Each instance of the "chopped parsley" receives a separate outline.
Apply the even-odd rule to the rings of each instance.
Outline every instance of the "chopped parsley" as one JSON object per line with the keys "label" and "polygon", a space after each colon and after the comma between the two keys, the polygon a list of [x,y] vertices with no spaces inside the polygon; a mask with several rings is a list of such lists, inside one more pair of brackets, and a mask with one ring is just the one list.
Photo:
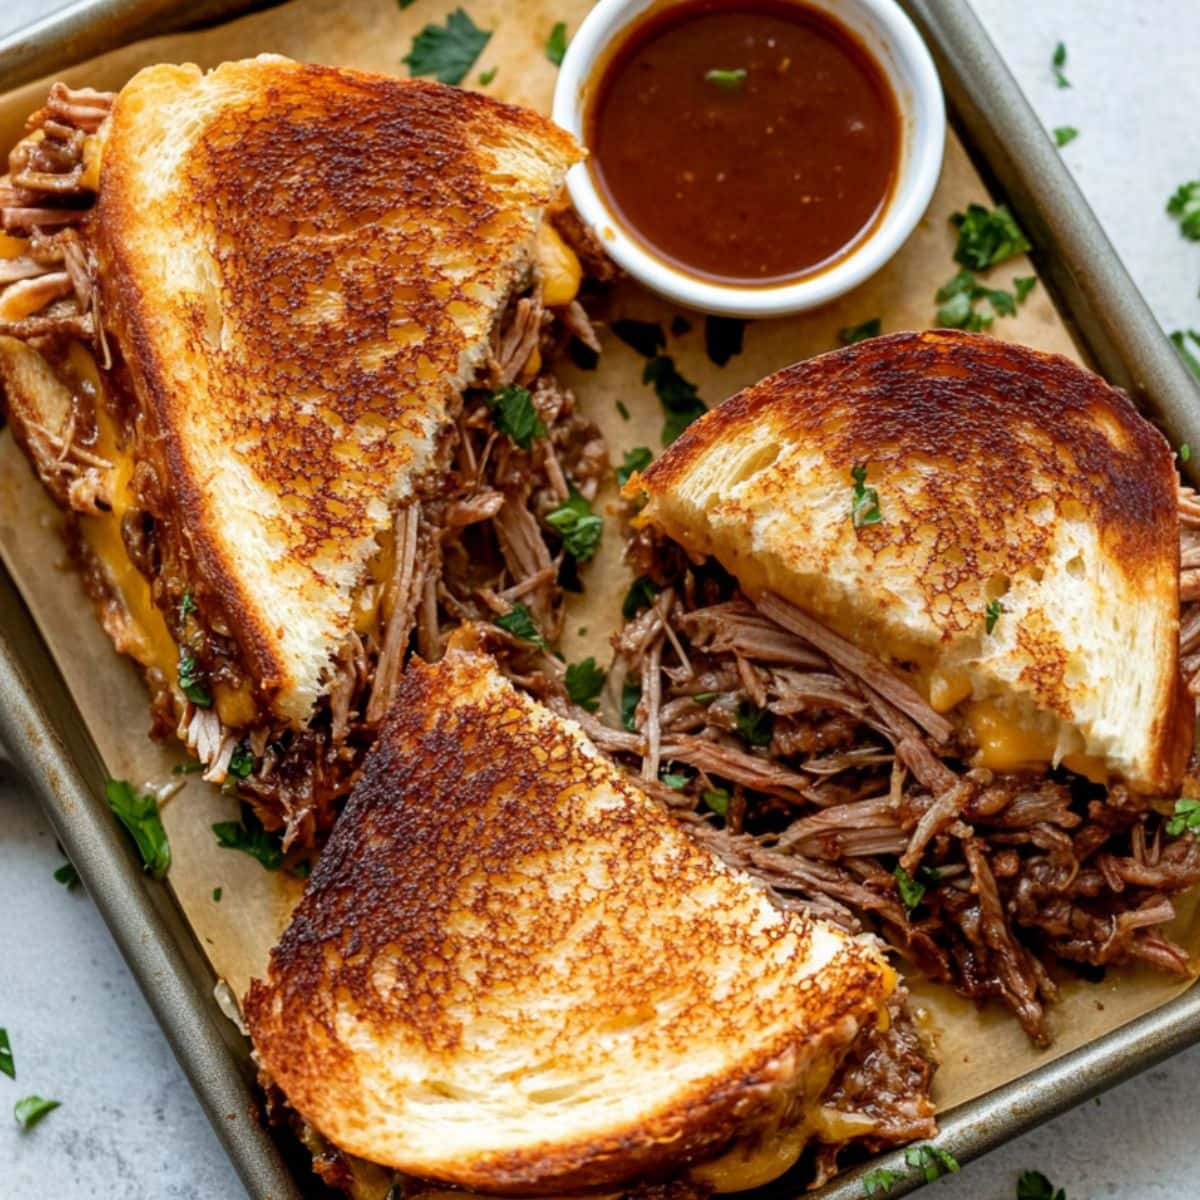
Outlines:
{"label": "chopped parsley", "polygon": [[992,599],[987,603],[985,613],[985,629],[988,634],[992,633],[997,622],[1004,611],[999,599]]}
{"label": "chopped parsley", "polygon": [[60,1106],[61,1102],[50,1099],[46,1099],[36,1095],[31,1095],[18,1100],[14,1107],[14,1117],[18,1125],[23,1129],[30,1129],[43,1119],[47,1114]]}
{"label": "chopped parsley", "polygon": [[254,769],[255,759],[247,743],[243,740],[235,748],[231,756],[227,769],[228,774],[238,779],[246,779]]}
{"label": "chopped parsley", "polygon": [[1180,185],[1168,200],[1166,212],[1179,219],[1181,234],[1191,240],[1200,240],[1200,180],[1194,180]]}
{"label": "chopped parsley", "polygon": [[741,353],[743,348],[746,320],[722,316],[710,315],[705,319],[705,348],[707,356],[715,365],[723,367],[735,356]]}
{"label": "chopped parsley", "polygon": [[927,889],[924,884],[910,875],[902,866],[897,865],[893,872],[899,896],[909,916],[922,903]]}
{"label": "chopped parsley", "polygon": [[397,0],[398,6],[401,10],[405,10],[413,4],[416,0]]}
{"label": "chopped parsley", "polygon": [[707,704],[714,700],[718,693],[714,691],[706,691],[704,692],[696,693],[691,697],[694,702],[701,704]]}
{"label": "chopped parsley", "polygon": [[595,513],[589,501],[573,490],[568,499],[546,515],[545,522],[562,537],[564,550],[579,562],[588,561],[595,553],[600,542],[603,530],[603,519]]}
{"label": "chopped parsley", "polygon": [[636,717],[636,711],[641,698],[641,687],[639,682],[627,680],[623,683],[620,702],[621,718],[621,724],[626,731],[636,732],[637,728]]}
{"label": "chopped parsley", "polygon": [[171,858],[169,845],[156,798],[151,794],[138,795],[127,781],[110,779],[105,784],[105,794],[109,807],[133,839],[140,853],[145,870],[156,879],[162,879],[170,864]]}
{"label": "chopped parsley", "polygon": [[887,1193],[891,1191],[895,1184],[901,1177],[899,1173],[883,1168],[876,1168],[863,1177],[864,1196],[871,1197],[879,1193]]}
{"label": "chopped parsley", "polygon": [[527,641],[544,650],[545,644],[528,607],[522,603],[513,604],[507,613],[495,617],[493,623],[500,628],[517,638]]}
{"label": "chopped parsley", "polygon": [[736,717],[737,732],[748,745],[758,747],[769,745],[772,739],[774,718],[768,710],[759,708],[750,701],[742,701],[738,707]]}
{"label": "chopped parsley", "polygon": [[660,781],[669,788],[673,790],[682,790],[690,781],[690,777],[681,773],[664,771],[660,773]]}
{"label": "chopped parsley", "polygon": [[15,1080],[15,1063],[8,1034],[6,1028],[0,1028],[0,1072]]}
{"label": "chopped parsley", "polygon": [[732,798],[730,791],[724,788],[705,789],[701,794],[701,800],[712,812],[723,818],[727,817],[730,802]]}
{"label": "chopped parsley", "polygon": [[1056,145],[1060,148],[1065,147],[1079,136],[1079,131],[1076,127],[1070,126],[1058,126],[1053,129],[1053,134]]}
{"label": "chopped parsley", "polygon": [[219,886],[213,889],[212,894],[212,898],[213,902],[221,902],[223,891],[221,887]]}
{"label": "chopped parsley", "polygon": [[623,487],[634,473],[643,471],[648,467],[653,459],[653,453],[648,447],[638,446],[626,452],[621,466],[616,469],[616,477],[618,486]]}
{"label": "chopped parsley", "polygon": [[80,884],[80,877],[72,862],[65,862],[53,872],[53,878],[70,891]]}
{"label": "chopped parsley", "polygon": [[480,86],[487,86],[491,84],[496,77],[498,71],[498,67],[494,66],[478,74],[477,81]]}
{"label": "chopped parsley", "polygon": [[855,465],[850,472],[854,485],[851,515],[854,528],[859,529],[865,526],[881,522],[882,518],[877,490],[866,486],[867,465]]}
{"label": "chopped parsley", "polygon": [[594,657],[590,656],[580,662],[567,665],[565,676],[565,684],[568,696],[572,702],[591,712],[597,711],[597,699],[603,688],[606,676],[605,671],[597,666]]}
{"label": "chopped parsley", "polygon": [[1167,833],[1171,836],[1179,836],[1186,832],[1193,832],[1200,829],[1200,800],[1186,797],[1176,799],[1173,815],[1167,824]]}
{"label": "chopped parsley", "polygon": [[212,698],[205,685],[206,674],[200,666],[191,650],[185,644],[179,647],[178,668],[178,681],[181,692],[197,707],[207,708],[212,706]]}
{"label": "chopped parsley", "polygon": [[198,773],[204,770],[204,764],[197,761],[186,761],[188,762],[176,763],[172,768],[172,774],[182,775]]}
{"label": "chopped parsley", "polygon": [[520,449],[530,450],[533,437],[547,437],[547,430],[536,410],[529,390],[519,385],[510,385],[496,391],[486,401],[493,415],[494,422],[498,430],[509,437]]}
{"label": "chopped parsley", "polygon": [[1185,442],[1180,445],[1178,455],[1180,461],[1185,463],[1190,461],[1191,453],[1190,444]]}
{"label": "chopped parsley", "polygon": [[1190,329],[1186,331],[1175,330],[1169,336],[1172,343],[1188,368],[1196,378],[1200,381],[1200,358],[1188,347],[1186,339],[1190,339],[1198,351],[1200,351],[1200,332]]}
{"label": "chopped parsley", "polygon": [[628,421],[630,418],[630,413],[628,408],[622,400],[616,400],[616,406],[617,410],[623,420]]}
{"label": "chopped parsley", "polygon": [[955,261],[972,270],[981,271],[1029,250],[1031,246],[1010,212],[1003,204],[990,210],[982,205],[971,203],[965,212],[955,212],[950,219],[958,230],[958,239],[954,255]]}
{"label": "chopped parsley", "polygon": [[1035,1171],[1027,1171],[1022,1173],[1018,1180],[1016,1196],[1018,1200],[1067,1200],[1064,1189],[1055,1189],[1053,1184],[1042,1173]]}
{"label": "chopped parsley", "polygon": [[647,361],[643,371],[642,382],[653,386],[666,415],[661,436],[663,445],[670,445],[693,422],[707,411],[707,406],[699,397],[697,387],[678,372],[671,357],[659,355]]}
{"label": "chopped parsley", "polygon": [[411,50],[402,61],[408,65],[410,76],[432,76],[444,84],[457,85],[466,77],[491,37],[491,32],[480,30],[462,8],[458,6],[446,19],[445,25],[427,24],[413,39]]}
{"label": "chopped parsley", "polygon": [[1069,88],[1071,84],[1066,77],[1064,71],[1067,59],[1067,49],[1064,42],[1059,41],[1053,51],[1051,61],[1052,72],[1057,85],[1061,89]]}
{"label": "chopped parsley", "polygon": [[180,622],[185,621],[189,615],[196,612],[196,606],[194,600],[193,594],[190,590],[186,590],[183,594],[179,603],[178,614]]}
{"label": "chopped parsley", "polygon": [[704,77],[705,81],[726,92],[733,92],[741,90],[747,76],[747,70],[743,68],[727,69],[714,68],[707,71]]}
{"label": "chopped parsley", "polygon": [[858,342],[879,336],[882,331],[881,317],[873,317],[856,325],[845,327],[839,330],[837,335],[839,343],[844,346],[849,346]]}
{"label": "chopped parsley", "polygon": [[565,22],[559,21],[554,26],[545,44],[545,55],[550,62],[556,65],[561,65],[567,48],[567,35]]}
{"label": "chopped parsley", "polygon": [[654,603],[654,599],[660,590],[658,586],[647,576],[640,576],[634,580],[627,592],[622,604],[622,615],[627,620],[631,619],[644,609],[649,607]]}
{"label": "chopped parsley", "polygon": [[250,805],[243,803],[241,807],[241,820],[214,823],[211,827],[221,848],[243,851],[253,857],[268,871],[278,871],[282,865],[284,858],[281,834],[269,832],[263,827]]}
{"label": "chopped parsley", "polygon": [[612,322],[611,327],[613,333],[636,352],[646,358],[654,358],[666,345],[666,338],[660,324],[631,319],[621,318]]}
{"label": "chopped parsley", "polygon": [[927,1144],[906,1149],[905,1160],[908,1165],[922,1171],[926,1182],[932,1182],[945,1173],[954,1173],[960,1171],[960,1165],[951,1153],[932,1145]]}
{"label": "chopped parsley", "polygon": [[[962,269],[937,291],[935,298],[939,303],[935,319],[939,326],[978,332],[989,329],[996,315],[1015,316],[1019,305],[1024,301],[1036,285],[1036,276],[1018,277],[1013,278],[1013,292],[981,284],[970,270]],[[991,311],[977,308],[977,301],[987,301]]]}
{"label": "chopped parsley", "polygon": [[1035,287],[1037,283],[1037,276],[1028,276],[1026,277],[1014,277],[1013,284],[1016,302],[1018,305],[1022,304]]}

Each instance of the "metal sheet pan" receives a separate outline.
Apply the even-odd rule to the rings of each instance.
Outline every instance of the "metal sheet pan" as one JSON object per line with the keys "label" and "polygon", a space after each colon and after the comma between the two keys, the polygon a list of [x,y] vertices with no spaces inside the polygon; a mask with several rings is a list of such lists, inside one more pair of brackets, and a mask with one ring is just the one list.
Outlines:
{"label": "metal sheet pan", "polygon": [[[147,878],[103,801],[104,768],[72,699],[11,579],[0,565],[0,735],[82,876],[251,1196],[258,1200],[296,1200],[320,1191],[312,1177],[261,1124],[247,1045],[212,1000],[213,975],[168,887]],[[901,0],[926,37],[942,74],[953,124],[994,193],[1007,201],[1035,244],[1035,264],[1084,351],[1101,373],[1128,392],[1176,443],[1200,444],[1200,394],[1127,274],[1047,135],[967,4],[960,0]],[[965,1162],[1200,1040],[1200,988],[1193,988],[1162,1008],[943,1116],[938,1144]],[[84,0],[0,41],[0,77],[9,88],[142,36],[209,22],[265,5],[254,0],[212,0],[183,6],[167,0]],[[823,1200],[858,1200],[865,1168],[840,1177],[816,1195]],[[919,1174],[909,1171],[890,1194],[900,1196],[919,1184]],[[796,1194],[786,1181],[763,1192],[764,1200]],[[871,1163],[904,1171],[902,1151]]]}

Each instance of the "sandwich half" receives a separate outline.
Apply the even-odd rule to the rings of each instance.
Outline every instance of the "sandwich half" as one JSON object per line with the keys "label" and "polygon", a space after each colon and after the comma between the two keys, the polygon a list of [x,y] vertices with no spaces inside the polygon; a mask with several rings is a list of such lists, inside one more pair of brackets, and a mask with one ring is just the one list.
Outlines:
{"label": "sandwich half", "polygon": [[263,57],[203,72],[191,65],[143,69],[115,96],[56,85],[13,153],[0,189],[0,368],[11,426],[54,498],[71,513],[68,538],[110,635],[147,672],[158,730],[174,728],[218,783],[232,774],[272,826],[305,838],[331,819],[330,802],[347,790],[370,730],[382,716],[414,634],[427,654],[439,651],[443,616],[504,614],[514,584],[548,636],[561,616],[562,539],[543,518],[575,493],[589,499],[606,462],[602,443],[546,369],[546,359],[570,336],[593,338],[578,300],[580,260],[554,228],[565,171],[582,153],[570,137],[539,115],[455,88]]}
{"label": "sandwich half", "polygon": [[394,707],[262,981],[253,982],[243,1008],[263,1069],[299,1114],[339,1151],[424,1179],[489,1193],[530,1195],[615,1187],[690,1171],[704,1185],[733,1191],[768,1181],[790,1166],[809,1140],[875,1132],[881,1123],[843,1097],[847,1056],[861,1067],[873,1038],[889,1037],[888,1006],[897,981],[873,942],[798,912],[776,908],[763,888],[704,849],[590,743],[579,727],[514,688],[486,655],[453,649],[434,667],[414,658],[399,687]]}
{"label": "sandwich half", "polygon": [[1200,855],[1192,838],[1170,840],[1159,811],[1169,813],[1191,751],[1194,709],[1179,672],[1180,536],[1175,465],[1164,439],[1117,390],[1067,360],[970,334],[945,331],[888,335],[787,368],[740,393],[695,423],[625,491],[639,509],[630,557],[643,578],[635,593],[644,607],[618,638],[618,656],[635,708],[632,733],[606,734],[608,747],[654,782],[667,773],[682,805],[722,812],[714,837],[733,862],[751,858],[777,884],[852,928],[880,923],[936,977],[954,980],[969,996],[1002,998],[1039,1042],[1049,1038],[1043,1006],[1057,994],[1045,964],[1057,956],[1099,967],[1133,957],[1185,974],[1188,956],[1162,933],[1174,912],[1170,897],[1200,877]]}

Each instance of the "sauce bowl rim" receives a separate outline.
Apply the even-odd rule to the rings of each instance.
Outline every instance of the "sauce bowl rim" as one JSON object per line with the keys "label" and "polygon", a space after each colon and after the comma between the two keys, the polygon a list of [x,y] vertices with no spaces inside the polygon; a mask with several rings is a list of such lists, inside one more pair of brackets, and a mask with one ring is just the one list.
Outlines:
{"label": "sauce bowl rim", "polygon": [[[751,319],[782,316],[808,310],[832,301],[869,279],[897,253],[926,212],[940,176],[946,131],[945,104],[940,80],[927,46],[896,0],[795,0],[796,5],[825,11],[853,30],[838,8],[854,6],[890,51],[889,59],[866,47],[893,91],[902,121],[908,128],[902,141],[899,178],[875,226],[851,249],[831,265],[808,276],[776,283],[743,285],[723,283],[693,275],[654,254],[633,237],[601,193],[585,160],[567,173],[567,188],[578,214],[606,252],[626,272],[652,290],[687,308],[715,314]],[[571,40],[559,70],[551,117],[586,147],[584,125],[594,69],[648,11],[662,12],[688,0],[598,0]]]}

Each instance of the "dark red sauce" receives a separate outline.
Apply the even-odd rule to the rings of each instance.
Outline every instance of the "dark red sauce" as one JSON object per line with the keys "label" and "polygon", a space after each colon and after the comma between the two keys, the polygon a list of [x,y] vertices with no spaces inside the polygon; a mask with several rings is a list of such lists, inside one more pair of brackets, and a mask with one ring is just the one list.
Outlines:
{"label": "dark red sauce", "polygon": [[898,173],[902,126],[897,102],[880,66],[855,36],[824,13],[787,0],[695,0],[650,15],[630,32],[605,64],[588,109],[586,134],[594,179],[624,226],[652,252],[695,275],[723,282],[765,284],[812,274],[842,258],[872,228],[888,203]]}

